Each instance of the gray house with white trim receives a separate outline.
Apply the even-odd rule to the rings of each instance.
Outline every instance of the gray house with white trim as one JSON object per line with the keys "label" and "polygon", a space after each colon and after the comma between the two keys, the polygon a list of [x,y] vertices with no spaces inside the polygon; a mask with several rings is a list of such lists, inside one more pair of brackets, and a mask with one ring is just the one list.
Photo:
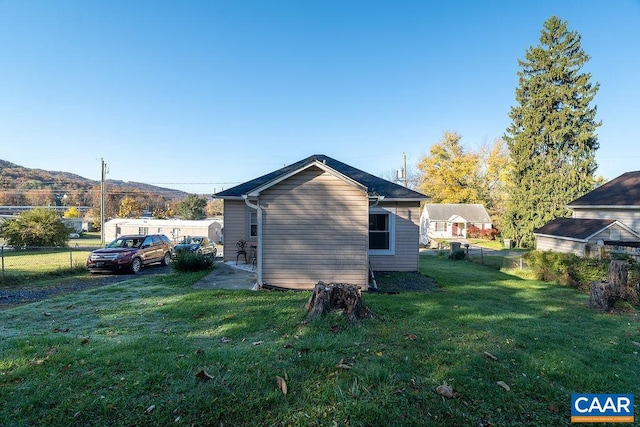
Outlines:
{"label": "gray house with white trim", "polygon": [[235,243],[243,239],[255,247],[258,284],[293,289],[312,289],[318,281],[350,283],[366,289],[369,283],[370,269],[380,271],[418,271],[420,202],[429,198],[422,194],[355,168],[324,155],[314,155],[214,195],[224,201],[225,244],[224,261],[236,261]]}

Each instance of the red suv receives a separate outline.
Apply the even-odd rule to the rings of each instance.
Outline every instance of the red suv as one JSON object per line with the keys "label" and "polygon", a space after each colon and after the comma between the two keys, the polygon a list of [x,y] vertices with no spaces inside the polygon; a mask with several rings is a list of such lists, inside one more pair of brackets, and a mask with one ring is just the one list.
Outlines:
{"label": "red suv", "polygon": [[128,270],[135,274],[139,272],[143,265],[146,265],[159,262],[164,265],[168,265],[171,259],[173,251],[173,246],[171,242],[165,235],[158,234],[156,235],[126,235],[119,237],[105,246],[105,248],[92,251],[87,260],[87,267],[91,273],[106,272],[115,272],[124,270]]}

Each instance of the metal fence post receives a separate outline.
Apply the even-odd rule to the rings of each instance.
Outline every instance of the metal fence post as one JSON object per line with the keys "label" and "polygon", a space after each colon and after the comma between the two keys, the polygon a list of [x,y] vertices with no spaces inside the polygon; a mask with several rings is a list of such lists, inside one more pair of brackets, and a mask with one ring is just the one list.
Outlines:
{"label": "metal fence post", "polygon": [[69,248],[70,262],[70,268],[73,268],[73,258],[72,253],[73,251],[71,247]]}
{"label": "metal fence post", "polygon": [[0,248],[0,254],[2,262],[2,278],[4,281],[5,276],[5,272],[4,257],[4,246],[3,244]]}

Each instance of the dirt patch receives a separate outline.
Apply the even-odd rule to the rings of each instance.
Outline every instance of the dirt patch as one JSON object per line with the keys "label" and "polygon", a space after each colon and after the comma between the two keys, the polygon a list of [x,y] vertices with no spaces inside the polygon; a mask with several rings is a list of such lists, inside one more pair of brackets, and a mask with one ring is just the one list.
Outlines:
{"label": "dirt patch", "polygon": [[396,272],[376,271],[374,274],[378,290],[384,292],[432,292],[437,291],[437,284],[433,279],[416,272]]}

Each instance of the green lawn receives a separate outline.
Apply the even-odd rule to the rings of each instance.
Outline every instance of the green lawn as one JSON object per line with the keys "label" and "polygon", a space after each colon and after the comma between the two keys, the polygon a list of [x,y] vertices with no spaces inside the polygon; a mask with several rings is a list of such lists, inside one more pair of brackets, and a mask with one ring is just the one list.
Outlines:
{"label": "green lawn", "polygon": [[35,288],[43,286],[49,286],[54,278],[66,278],[72,275],[86,273],[86,260],[91,251],[82,249],[70,248],[55,249],[4,251],[2,255],[2,268],[0,278],[0,288],[26,287]]}
{"label": "green lawn", "polygon": [[[587,306],[587,296],[567,287],[527,280],[479,265],[432,256],[421,257],[421,270],[439,282],[439,292],[362,295],[377,318],[352,325],[336,314],[305,323],[307,293],[197,290],[190,287],[202,274],[141,277],[115,285],[74,294],[0,312],[0,425],[23,426],[117,425],[338,426],[442,425],[447,426],[557,426],[570,424],[570,393],[638,393],[640,385],[639,355],[640,325],[636,311],[613,314],[595,312]],[[449,384],[457,395],[447,399],[434,391],[441,384]],[[277,375],[286,381],[287,393],[277,386]],[[498,385],[498,380],[508,384],[509,392]]]}
{"label": "green lawn", "polygon": [[90,253],[90,250],[78,250],[71,248],[63,248],[59,249],[50,249],[34,251],[6,251],[3,255],[3,261],[5,271],[17,274],[34,274],[51,272],[61,269],[65,269],[85,266],[87,258]]}

